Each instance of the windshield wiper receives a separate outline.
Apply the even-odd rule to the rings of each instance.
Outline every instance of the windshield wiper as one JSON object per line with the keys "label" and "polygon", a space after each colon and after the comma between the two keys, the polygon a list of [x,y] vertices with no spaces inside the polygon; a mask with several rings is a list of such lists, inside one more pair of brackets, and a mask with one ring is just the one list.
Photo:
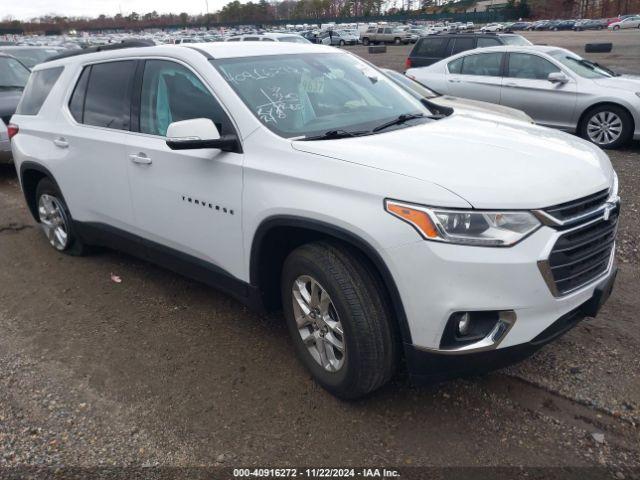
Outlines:
{"label": "windshield wiper", "polygon": [[391,126],[402,124],[410,120],[425,117],[424,113],[417,113],[413,114],[401,114],[396,118],[390,121],[384,123],[372,129],[372,132],[377,132],[385,129]]}
{"label": "windshield wiper", "polygon": [[349,131],[341,129],[335,130],[330,130],[322,134],[313,136],[307,136],[299,139],[307,141],[311,140],[319,140],[336,139],[350,137],[360,136],[365,135],[371,133],[368,131]]}

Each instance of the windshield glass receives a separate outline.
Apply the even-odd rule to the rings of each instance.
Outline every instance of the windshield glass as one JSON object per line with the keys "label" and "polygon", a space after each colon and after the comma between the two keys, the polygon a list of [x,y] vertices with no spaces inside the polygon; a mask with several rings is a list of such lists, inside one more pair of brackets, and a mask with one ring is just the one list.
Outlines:
{"label": "windshield glass", "polygon": [[[352,55],[340,53],[324,54],[294,54],[212,60],[212,62],[247,106],[265,126],[279,135],[287,138],[320,135],[328,130],[355,131],[370,130],[384,122],[405,114],[430,114],[421,102],[404,91],[378,70]],[[408,125],[402,124],[396,128],[402,128]]]}
{"label": "windshield glass", "polygon": [[614,77],[613,72],[606,69],[567,51],[557,50],[557,51],[548,52],[552,57],[564,65],[577,74],[585,78],[601,78]]}
{"label": "windshield glass", "polygon": [[15,57],[19,60],[26,66],[29,68],[33,68],[37,64],[41,63],[59,53],[59,50],[48,48],[11,48],[5,50],[5,53]]}
{"label": "windshield glass", "polygon": [[6,57],[0,57],[0,87],[15,87],[24,88],[29,77],[30,73],[28,69],[23,66],[20,62],[12,58]]}
{"label": "windshield glass", "polygon": [[505,35],[501,37],[505,45],[522,46],[532,45],[532,43],[525,38],[519,35]]}

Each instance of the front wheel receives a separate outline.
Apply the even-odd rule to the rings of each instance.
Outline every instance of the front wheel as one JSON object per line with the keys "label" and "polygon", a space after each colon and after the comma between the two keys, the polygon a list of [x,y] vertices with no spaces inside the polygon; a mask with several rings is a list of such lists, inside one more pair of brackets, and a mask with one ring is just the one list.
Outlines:
{"label": "front wheel", "polygon": [[603,105],[588,112],[584,117],[580,126],[580,133],[582,137],[594,143],[602,148],[611,149],[617,148],[625,144],[630,140],[633,133],[633,123],[630,114],[624,109],[615,105]]}
{"label": "front wheel", "polygon": [[384,296],[376,279],[355,252],[336,244],[325,242],[318,242],[301,246],[290,254],[284,263],[281,287],[284,312],[297,355],[319,384],[338,397],[348,399],[361,397],[384,385],[391,377],[395,369],[397,347],[389,313],[383,300]]}
{"label": "front wheel", "polygon": [[401,40],[400,38],[395,38],[394,40],[394,44],[396,45],[400,45],[402,41]]}
{"label": "front wheel", "polygon": [[620,26],[615,26],[614,25],[613,30],[619,30],[620,28]]}
{"label": "front wheel", "polygon": [[53,181],[48,178],[43,178],[38,184],[36,190],[36,202],[39,222],[44,233],[51,246],[58,251],[68,253],[74,255],[82,255],[86,249],[82,242],[75,233],[69,210],[63,197],[60,191]]}
{"label": "front wheel", "polygon": [[339,42],[339,46],[341,47],[345,46],[345,42],[344,40],[340,40]]}
{"label": "front wheel", "polygon": [[362,42],[364,46],[368,46],[370,42],[368,38],[363,38]]}

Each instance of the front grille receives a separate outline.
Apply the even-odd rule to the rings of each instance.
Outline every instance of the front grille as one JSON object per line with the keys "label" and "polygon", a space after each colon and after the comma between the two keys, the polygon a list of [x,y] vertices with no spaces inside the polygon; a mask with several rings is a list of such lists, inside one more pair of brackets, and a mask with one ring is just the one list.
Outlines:
{"label": "front grille", "polygon": [[579,227],[568,230],[558,238],[549,256],[548,264],[558,295],[567,294],[593,281],[607,271],[615,241],[619,207],[617,205],[607,218],[603,217]]}
{"label": "front grille", "polygon": [[545,212],[560,221],[564,221],[578,217],[587,216],[590,212],[594,212],[604,205],[607,201],[609,196],[609,190],[606,189],[585,197],[544,209]]}

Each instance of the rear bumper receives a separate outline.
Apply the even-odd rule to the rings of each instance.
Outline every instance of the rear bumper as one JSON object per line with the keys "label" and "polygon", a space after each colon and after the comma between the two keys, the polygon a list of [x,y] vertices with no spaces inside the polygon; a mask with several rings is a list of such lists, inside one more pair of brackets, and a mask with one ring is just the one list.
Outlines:
{"label": "rear bumper", "polygon": [[595,317],[599,309],[607,299],[613,288],[618,268],[614,267],[610,275],[600,283],[589,300],[559,318],[534,338],[528,342],[503,348],[463,354],[448,354],[425,350],[415,346],[405,344],[404,348],[408,371],[412,382],[416,385],[430,384],[456,378],[484,373],[511,365],[525,359],[530,356],[543,346],[558,338],[570,330],[586,317]]}
{"label": "rear bumper", "polygon": [[3,139],[0,138],[0,163],[7,163],[11,161],[12,157],[10,142],[7,138],[7,140]]}

